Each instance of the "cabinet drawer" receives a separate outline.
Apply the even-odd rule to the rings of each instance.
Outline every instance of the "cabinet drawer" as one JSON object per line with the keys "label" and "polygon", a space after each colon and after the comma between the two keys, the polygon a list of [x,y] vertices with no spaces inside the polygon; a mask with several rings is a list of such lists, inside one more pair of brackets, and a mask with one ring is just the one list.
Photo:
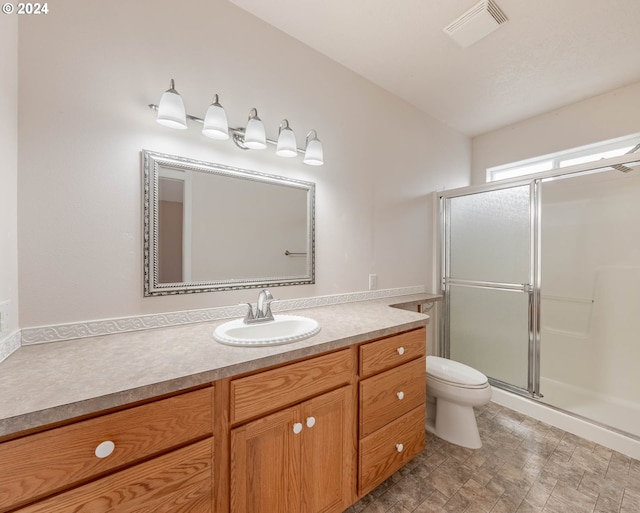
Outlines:
{"label": "cabinet drawer", "polygon": [[[65,488],[78,482],[169,449],[212,434],[212,388],[207,388],[57,428],[0,444],[0,511],[25,502]],[[96,447],[104,441],[112,441],[116,446],[108,457],[100,458],[95,455]]]}
{"label": "cabinet drawer", "polygon": [[423,450],[425,446],[425,405],[422,405],[360,441],[359,462],[359,491],[361,495],[369,491],[382,482]]}
{"label": "cabinet drawer", "polygon": [[66,513],[71,512],[164,513],[212,513],[212,438],[209,438],[185,447],[55,496],[19,509],[14,513]]}
{"label": "cabinet drawer", "polygon": [[416,330],[404,333],[370,343],[364,344],[360,347],[359,360],[360,376],[364,377],[396,366],[426,354],[426,328]]}
{"label": "cabinet drawer", "polygon": [[361,381],[360,386],[360,437],[363,438],[397,418],[426,402],[426,359],[423,357]]}
{"label": "cabinet drawer", "polygon": [[231,423],[237,423],[286,406],[291,405],[328,390],[350,382],[353,369],[350,349],[346,349],[328,354],[235,380],[231,381]]}

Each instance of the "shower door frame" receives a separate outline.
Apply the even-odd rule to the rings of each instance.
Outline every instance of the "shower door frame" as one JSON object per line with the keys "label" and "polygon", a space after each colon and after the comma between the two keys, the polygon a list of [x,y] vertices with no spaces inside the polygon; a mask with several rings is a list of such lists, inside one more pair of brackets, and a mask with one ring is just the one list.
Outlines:
{"label": "shower door frame", "polygon": [[482,185],[472,186],[438,192],[439,214],[438,218],[439,270],[439,281],[443,297],[440,321],[440,338],[438,346],[438,355],[450,358],[450,284],[461,284],[450,280],[450,213],[446,200],[457,197],[528,185],[530,189],[529,205],[530,211],[529,227],[530,243],[530,250],[529,284],[503,284],[487,282],[468,283],[469,286],[498,290],[521,291],[529,294],[528,307],[528,366],[527,389],[489,377],[490,383],[511,392],[536,399],[541,398],[540,389],[541,301],[541,186],[543,181],[556,178],[567,178],[571,175],[579,176],[583,174],[610,170],[615,166],[640,163],[640,154],[626,154],[619,156],[533,174],[523,178],[501,180]]}
{"label": "shower door frame", "polygon": [[[489,380],[491,384],[518,394],[539,398],[540,376],[540,290],[541,280],[539,263],[540,259],[540,221],[539,216],[540,208],[540,181],[529,179],[525,180],[497,182],[482,186],[468,187],[439,193],[440,227],[439,231],[440,247],[440,276],[441,292],[443,296],[443,314],[441,318],[441,336],[438,354],[450,358],[450,286],[455,285],[500,291],[519,292],[528,294],[528,332],[527,389],[489,376]],[[450,252],[450,230],[451,224],[449,199],[524,186],[529,187],[529,262],[528,283],[505,283],[451,279],[450,274],[451,265]]]}

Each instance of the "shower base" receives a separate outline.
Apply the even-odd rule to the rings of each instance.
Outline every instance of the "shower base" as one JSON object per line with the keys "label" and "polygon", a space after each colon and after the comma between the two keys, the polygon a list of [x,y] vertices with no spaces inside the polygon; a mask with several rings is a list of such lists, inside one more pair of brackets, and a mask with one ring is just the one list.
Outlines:
{"label": "shower base", "polygon": [[494,385],[492,399],[494,403],[507,407],[541,421],[624,454],[635,459],[640,459],[640,438],[625,434],[601,424],[563,410],[555,406],[546,404],[540,401],[521,396],[498,388]]}

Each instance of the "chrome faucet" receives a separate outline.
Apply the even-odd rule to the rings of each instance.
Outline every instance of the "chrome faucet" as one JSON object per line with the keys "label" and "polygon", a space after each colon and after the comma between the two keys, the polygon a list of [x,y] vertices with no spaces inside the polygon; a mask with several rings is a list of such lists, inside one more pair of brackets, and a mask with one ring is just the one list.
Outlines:
{"label": "chrome faucet", "polygon": [[272,295],[268,289],[264,289],[259,292],[255,313],[254,312],[251,303],[246,303],[248,307],[248,310],[244,320],[245,324],[259,323],[262,322],[273,321],[274,319],[271,309],[271,303],[274,299]]}

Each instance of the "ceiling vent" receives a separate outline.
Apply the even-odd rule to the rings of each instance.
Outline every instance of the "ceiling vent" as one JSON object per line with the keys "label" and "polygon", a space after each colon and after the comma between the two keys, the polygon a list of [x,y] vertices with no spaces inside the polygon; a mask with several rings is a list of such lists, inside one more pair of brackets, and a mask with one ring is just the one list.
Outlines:
{"label": "ceiling vent", "polygon": [[468,47],[472,45],[497,29],[509,20],[493,0],[481,0],[442,30],[459,45],[464,48]]}

